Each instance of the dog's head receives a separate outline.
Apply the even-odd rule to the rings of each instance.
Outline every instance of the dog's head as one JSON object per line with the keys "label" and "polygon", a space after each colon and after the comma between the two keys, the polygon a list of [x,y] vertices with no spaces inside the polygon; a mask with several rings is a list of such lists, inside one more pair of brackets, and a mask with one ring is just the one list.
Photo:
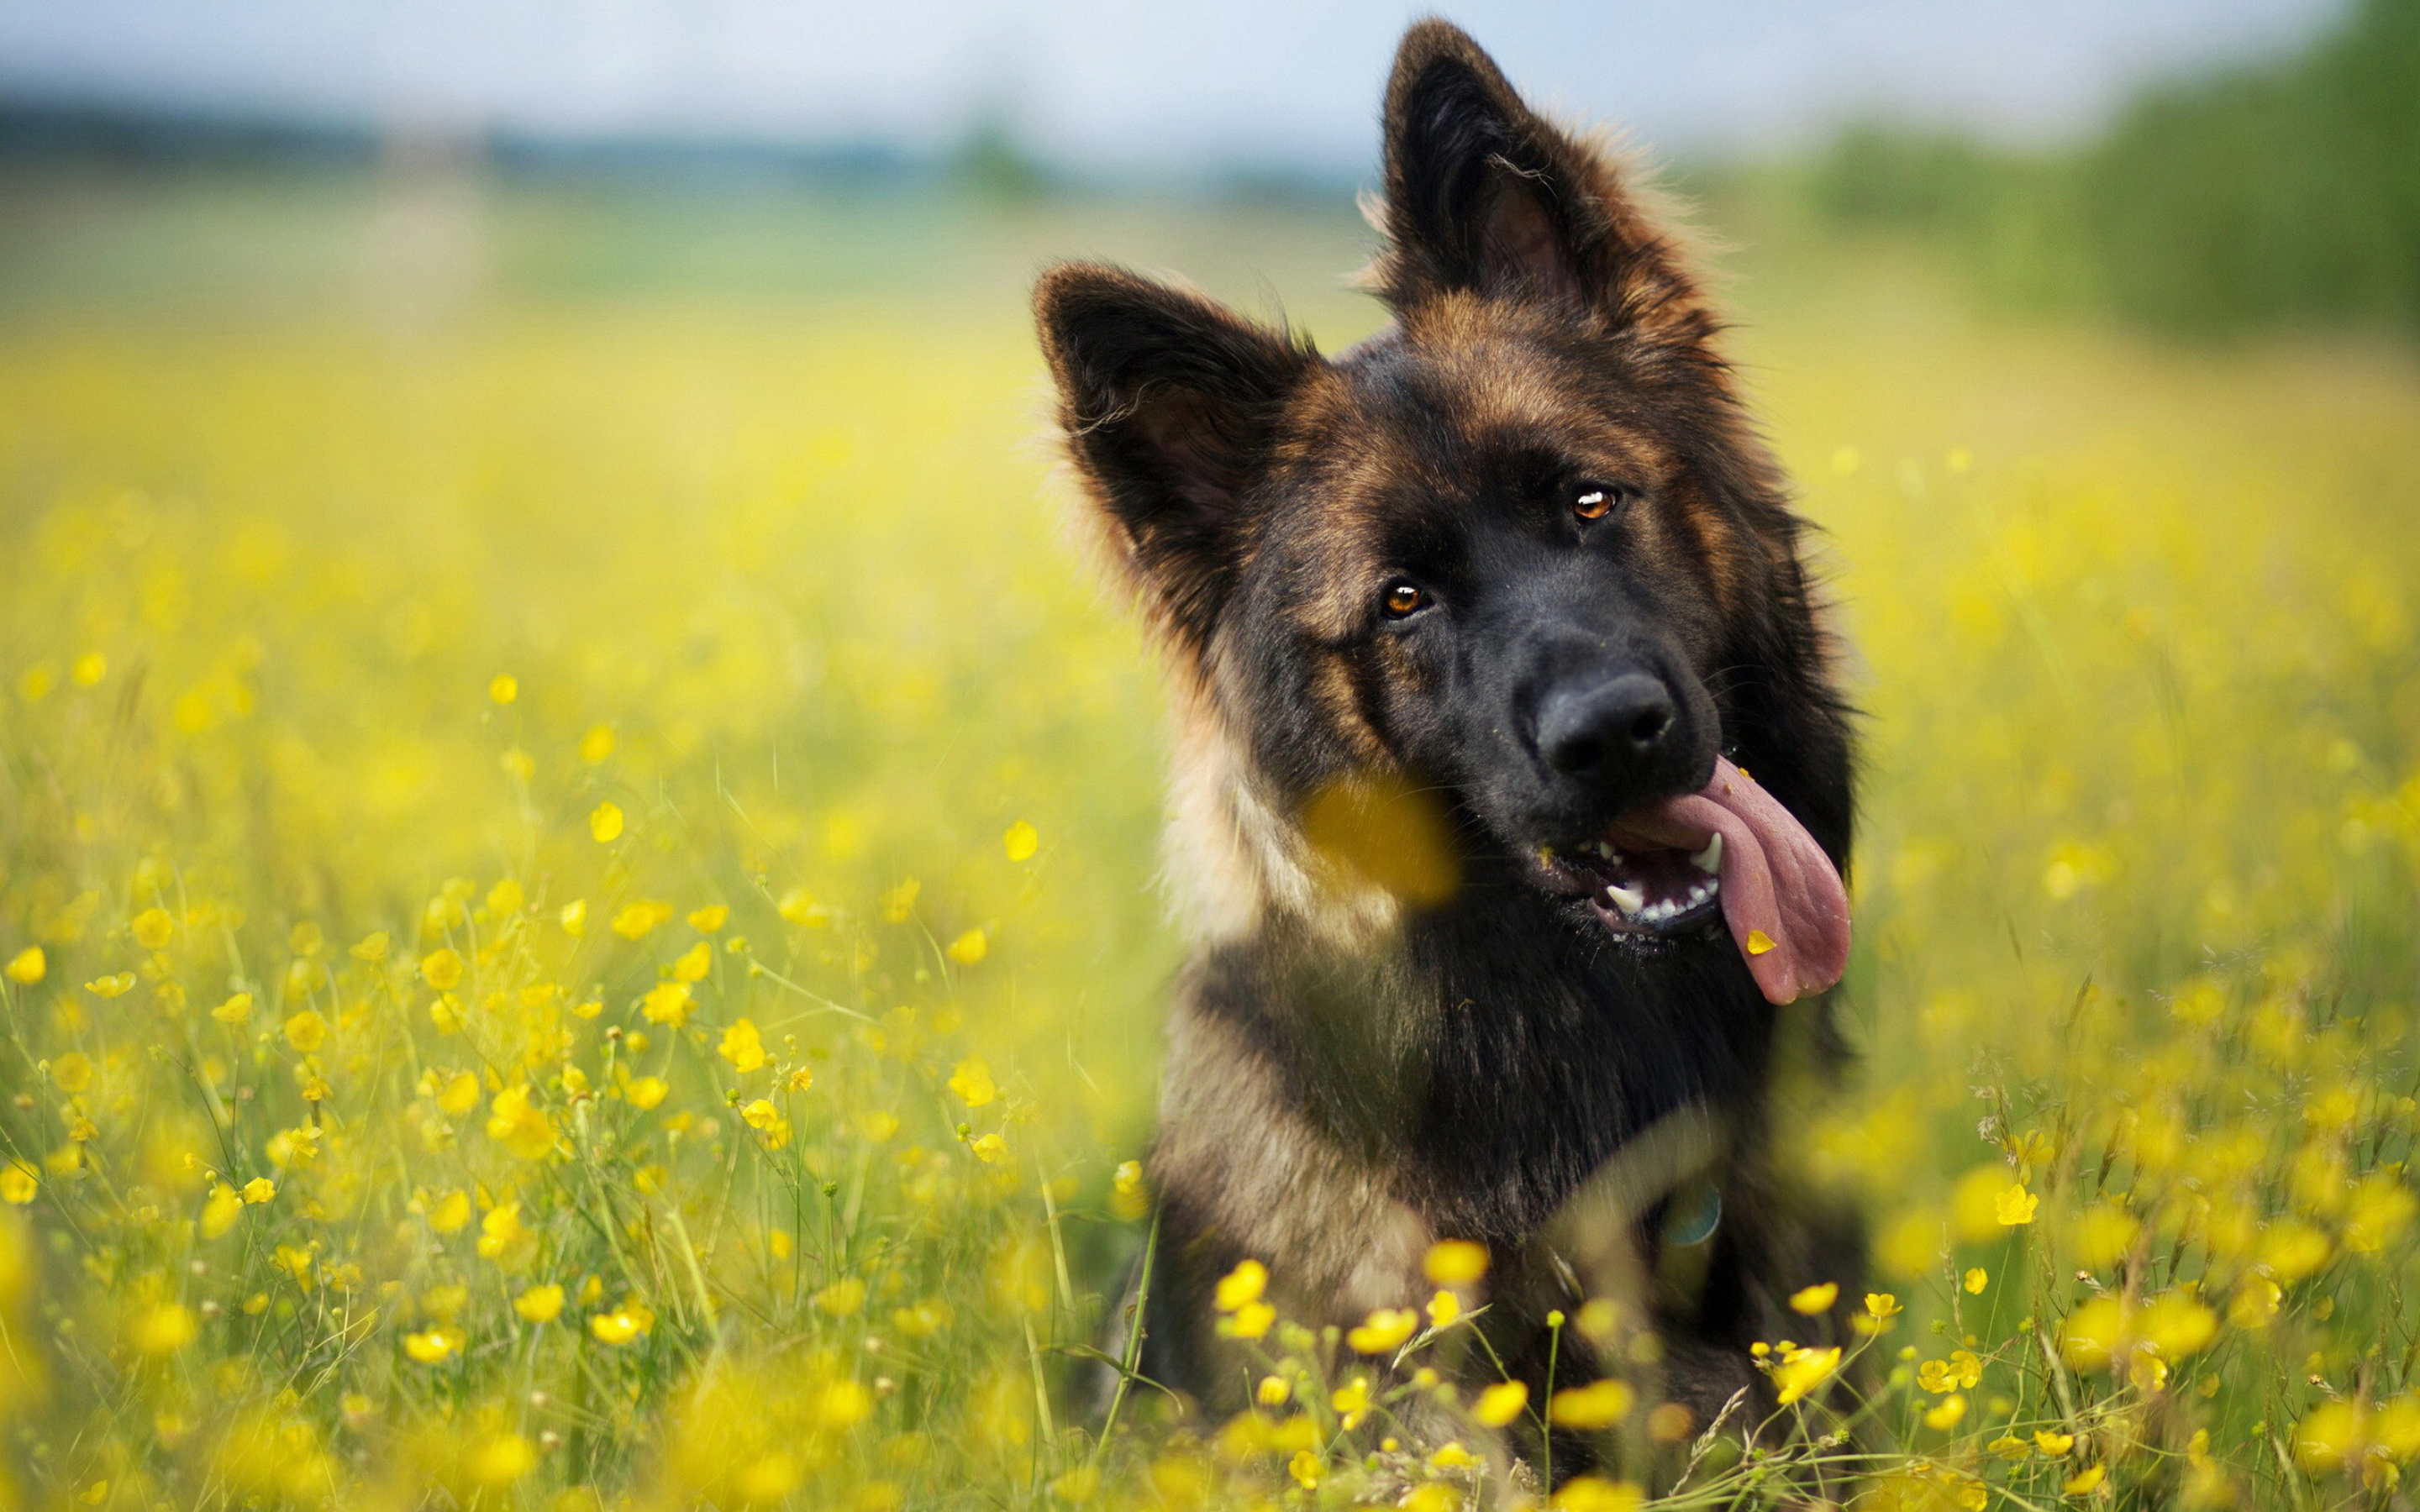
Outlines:
{"label": "dog's head", "polygon": [[1717,761],[1739,738],[1726,727],[1727,684],[1762,664],[1776,636],[1811,639],[1790,514],[1711,344],[1715,324],[1676,246],[1607,156],[1541,119],[1460,30],[1429,21],[1405,37],[1387,96],[1382,253],[1366,278],[1396,317],[1384,332],[1334,360],[1192,293],[1101,266],[1063,265],[1045,274],[1035,299],[1071,451],[1133,586],[1270,806],[1296,819],[1342,783],[1441,794],[1457,866],[1490,864],[1634,944],[1703,932],[1717,910],[1720,842],[1772,841],[1770,828],[1673,809],[1696,794],[1728,815]]}

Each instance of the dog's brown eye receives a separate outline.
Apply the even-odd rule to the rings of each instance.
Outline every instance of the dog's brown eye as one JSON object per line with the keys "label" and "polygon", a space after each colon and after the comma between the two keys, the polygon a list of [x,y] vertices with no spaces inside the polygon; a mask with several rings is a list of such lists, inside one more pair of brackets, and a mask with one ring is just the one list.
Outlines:
{"label": "dog's brown eye", "polygon": [[1410,615],[1425,606],[1428,600],[1424,593],[1416,585],[1406,582],[1398,582],[1388,587],[1383,601],[1385,609],[1390,616],[1399,618]]}
{"label": "dog's brown eye", "polygon": [[1596,483],[1588,483],[1577,486],[1574,493],[1571,504],[1572,511],[1579,519],[1591,521],[1603,518],[1611,512],[1617,498],[1616,490],[1609,486]]}

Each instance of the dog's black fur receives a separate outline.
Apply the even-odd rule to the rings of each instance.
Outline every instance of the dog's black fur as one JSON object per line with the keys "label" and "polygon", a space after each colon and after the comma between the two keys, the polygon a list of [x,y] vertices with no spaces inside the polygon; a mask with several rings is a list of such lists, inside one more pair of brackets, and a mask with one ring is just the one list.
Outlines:
{"label": "dog's black fur", "polygon": [[[1158,1266],[1143,1313],[1142,1371],[1223,1415],[1248,1401],[1245,1361],[1214,1331],[1213,1283],[1246,1256],[1267,1262],[1283,1312],[1317,1325],[1426,1296],[1419,1260],[1436,1238],[1479,1239],[1494,1253],[1483,1327],[1509,1365],[1544,1388],[1546,1311],[1619,1290],[1635,1302],[1611,1350],[1703,1424],[1737,1388],[1758,1388],[1746,1346],[1783,1328],[1782,1298],[1813,1280],[1854,1281],[1854,1234],[1811,1215],[1775,1175],[1773,1090],[1785,1057],[1823,1071],[1839,1058],[1823,999],[1774,1009],[1719,924],[1661,938],[1618,935],[1542,873],[1538,849],[1584,843],[1635,806],[1702,787],[1719,752],[1750,770],[1845,868],[1851,833],[1850,729],[1780,476],[1747,424],[1687,260],[1611,158],[1535,116],[1467,36],[1432,21],[1406,35],[1386,100],[1385,248],[1367,278],[1396,320],[1334,361],[1187,292],[1099,266],[1063,265],[1044,276],[1036,302],[1070,448],[1118,569],[1161,633],[1181,707],[1174,867],[1202,940],[1178,993],[1153,1181],[1159,1204]],[[1321,843],[1306,815],[1341,791],[1404,827],[1361,848],[1444,857],[1445,882]],[[1666,1243],[1672,1194],[1711,1180],[1723,1205],[1711,1241]],[[1559,1383],[1614,1367],[1566,1329]],[[1559,1471],[1589,1459],[1558,1441]]]}

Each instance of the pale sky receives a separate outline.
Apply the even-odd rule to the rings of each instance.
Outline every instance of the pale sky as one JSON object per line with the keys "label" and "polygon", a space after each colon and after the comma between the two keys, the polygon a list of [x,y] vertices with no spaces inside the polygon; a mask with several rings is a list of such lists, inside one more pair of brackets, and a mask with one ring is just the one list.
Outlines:
{"label": "pale sky", "polygon": [[1184,7],[1123,0],[950,0],[876,7],[750,0],[0,0],[0,94],[53,100],[119,100],[453,129],[503,126],[553,134],[667,133],[825,143],[873,139],[922,150],[946,146],[981,112],[1005,108],[1024,137],[1053,159],[1095,170],[1165,172],[1225,163],[1360,174],[1373,161],[1376,100],[1393,42],[1408,18],[1438,8],[1473,32],[1531,96],[1574,116],[1623,124],[1666,154],[1783,146],[1851,115],[1883,114],[1963,123],[2007,138],[2049,138],[2087,129],[2137,80],[2292,46],[2340,11],[2340,0],[1500,0],[1439,7],[1367,0],[1234,0]]}

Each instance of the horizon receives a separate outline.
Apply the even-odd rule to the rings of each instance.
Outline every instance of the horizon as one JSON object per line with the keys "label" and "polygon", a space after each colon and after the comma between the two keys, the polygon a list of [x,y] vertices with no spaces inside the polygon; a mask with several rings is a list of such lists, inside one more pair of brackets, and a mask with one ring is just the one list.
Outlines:
{"label": "horizon", "polygon": [[[1227,177],[1351,182],[1374,165],[1376,101],[1396,34],[1421,8],[1367,1],[1289,9],[1264,0],[1199,17],[1124,15],[1065,0],[1018,7],[958,0],[879,18],[749,0],[678,9],[671,0],[637,0],[601,15],[564,0],[527,0],[506,10],[377,0],[312,8],[293,0],[111,0],[72,8],[0,0],[0,100],[29,110],[507,146],[540,156],[627,147],[800,156],[894,155],[901,164],[938,163],[986,137],[1077,179]],[[2114,10],[2087,4],[1945,6],[1919,0],[1853,0],[1813,19],[1779,0],[1602,8],[1548,1],[1466,8],[1457,16],[1524,89],[1565,117],[1614,126],[1668,162],[1774,156],[1861,120],[1881,119],[2030,146],[2086,135],[2146,83],[2301,48],[2344,11],[2337,0],[2166,0]],[[1632,56],[1670,60],[1659,69],[1618,66]]]}

